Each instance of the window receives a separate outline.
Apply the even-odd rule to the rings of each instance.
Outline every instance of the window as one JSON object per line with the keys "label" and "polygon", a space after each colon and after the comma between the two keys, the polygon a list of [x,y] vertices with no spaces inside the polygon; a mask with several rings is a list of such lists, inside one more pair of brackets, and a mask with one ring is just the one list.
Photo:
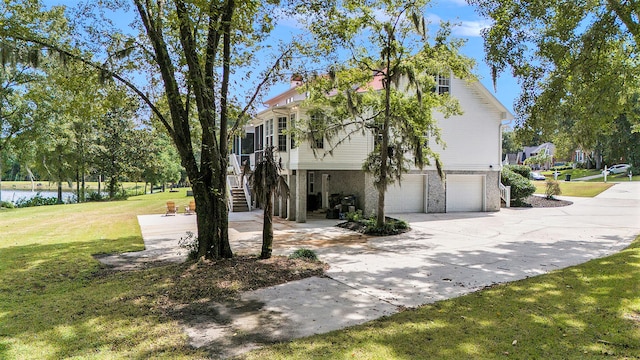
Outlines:
{"label": "window", "polygon": [[310,194],[314,194],[315,192],[315,173],[313,172],[308,172],[308,193]]}
{"label": "window", "polygon": [[450,93],[450,79],[448,76],[438,75],[434,77],[436,82],[436,87],[435,91],[440,95]]}
{"label": "window", "polygon": [[[291,129],[295,129],[296,118],[296,114],[294,113],[290,115],[290,123]],[[291,133],[290,137],[291,145],[290,143],[290,148],[292,149],[296,148],[295,138],[294,133]]]}
{"label": "window", "polygon": [[259,151],[264,149],[263,137],[264,133],[264,125],[258,125],[255,130],[254,143],[254,147],[255,151]]}
{"label": "window", "polygon": [[[313,139],[311,143],[311,147],[315,149],[323,149],[324,147],[324,138],[323,134],[318,132],[319,131],[312,131]],[[311,122],[312,124],[316,124],[322,121],[322,115],[318,114],[312,114],[311,117]]]}
{"label": "window", "polygon": [[273,146],[274,142],[273,143],[274,123],[274,119],[270,119],[265,121],[265,147],[269,147]]}
{"label": "window", "polygon": [[287,136],[286,132],[287,128],[287,117],[278,117],[278,150],[281,151],[287,151]]}

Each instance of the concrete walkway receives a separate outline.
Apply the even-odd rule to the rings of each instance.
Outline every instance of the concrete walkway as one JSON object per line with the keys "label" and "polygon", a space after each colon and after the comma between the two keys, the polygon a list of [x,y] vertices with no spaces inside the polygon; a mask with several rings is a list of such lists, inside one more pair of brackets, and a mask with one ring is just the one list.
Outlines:
{"label": "concrete walkway", "polygon": [[[230,314],[228,323],[220,324],[204,321],[198,324],[184,324],[193,346],[204,346],[220,357],[232,356],[271,341],[286,340],[343,328],[397,312],[404,307],[412,307],[469,293],[493,284],[517,280],[578,264],[614,253],[626,247],[640,232],[640,182],[618,183],[595,198],[570,198],[574,205],[556,208],[512,208],[493,213],[402,214],[395,216],[409,221],[412,231],[396,237],[379,237],[331,243],[331,238],[339,238],[349,233],[334,227],[335,220],[319,220],[301,224],[283,221],[276,224],[276,234],[286,233],[286,240],[299,235],[301,240],[287,243],[276,238],[274,253],[287,253],[298,247],[313,248],[330,266],[326,278],[311,278],[245,293],[241,301],[232,305],[215,305]],[[237,227],[240,231],[232,230],[232,247],[250,247],[252,242],[259,244],[259,213],[242,214],[246,219],[231,219],[230,228]],[[175,220],[156,216],[160,224],[146,217],[140,217],[145,243],[152,247],[161,239],[169,241],[189,226],[169,231],[165,225]],[[238,333],[270,335],[256,343],[250,335],[240,339],[233,335]],[[258,232],[241,231],[249,225],[258,226]],[[329,234],[325,240],[313,240],[314,236]],[[195,229],[195,217],[189,217],[192,224]],[[243,307],[252,311],[239,311]]]}

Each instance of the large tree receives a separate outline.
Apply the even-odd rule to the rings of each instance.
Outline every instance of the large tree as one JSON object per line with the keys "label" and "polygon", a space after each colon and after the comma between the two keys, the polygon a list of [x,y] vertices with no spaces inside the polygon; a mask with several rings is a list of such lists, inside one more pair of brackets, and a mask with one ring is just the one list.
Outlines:
{"label": "large tree", "polygon": [[[99,69],[105,78],[112,78],[124,84],[142,100],[166,130],[176,146],[182,163],[192,184],[197,207],[198,255],[210,258],[232,257],[232,253],[228,238],[228,218],[226,180],[229,133],[230,123],[239,126],[260,91],[271,81],[289,55],[288,51],[280,51],[270,64],[264,66],[267,56],[258,52],[260,43],[273,28],[273,18],[277,1],[237,0],[210,1],[164,0],[132,0],[136,18],[133,31],[125,32],[116,27],[109,27],[111,21],[100,17],[106,7],[117,12],[128,7],[127,3],[120,1],[104,1],[98,4],[91,3],[79,8],[74,20],[74,24],[87,25],[75,31],[73,40],[51,37],[34,25],[36,17],[23,15],[25,8],[36,14],[42,12],[38,2],[22,0],[0,5],[19,13],[27,21],[19,21],[19,16],[5,17],[6,24],[0,28],[0,37],[36,44],[61,54],[63,60],[74,59]],[[235,82],[249,82],[257,72],[260,76],[239,112],[233,112],[235,119],[230,119],[232,100],[230,89],[235,75]],[[149,75],[146,89],[136,85],[136,78],[142,72]],[[261,70],[243,73],[235,68],[263,65]],[[156,105],[159,99],[166,103],[168,111],[163,111]],[[137,29],[139,34],[131,35]]]}
{"label": "large tree", "polygon": [[640,123],[635,117],[637,104],[634,100],[640,88],[640,66],[638,62],[640,39],[640,3],[636,0],[571,1],[469,0],[471,4],[478,5],[479,13],[494,20],[492,26],[484,31],[486,58],[493,71],[494,78],[504,71],[510,70],[522,83],[523,91],[516,105],[519,132],[529,138],[535,135],[546,138],[571,136],[578,147],[586,151],[597,150],[603,140],[601,136],[612,135],[614,121],[623,115],[634,124],[637,131]]}
{"label": "large tree", "polygon": [[473,61],[458,54],[462,41],[450,38],[450,27],[445,23],[432,35],[423,15],[429,0],[402,1],[396,0],[363,1],[358,0],[336,1],[326,13],[310,17],[309,25],[320,44],[317,48],[332,50],[332,46],[339,45],[351,55],[341,65],[333,65],[326,76],[313,77],[308,81],[310,93],[308,105],[312,107],[308,133],[310,141],[325,136],[333,144],[328,152],[357,133],[373,134],[376,145],[363,164],[363,170],[373,175],[373,182],[378,192],[377,227],[382,228],[385,222],[385,194],[388,186],[400,180],[412,164],[422,168],[433,160],[442,177],[441,165],[438,155],[429,148],[429,140],[440,143],[440,134],[433,111],[440,111],[447,117],[461,112],[458,102],[447,93],[435,91],[439,79],[449,79],[451,75],[470,79]]}

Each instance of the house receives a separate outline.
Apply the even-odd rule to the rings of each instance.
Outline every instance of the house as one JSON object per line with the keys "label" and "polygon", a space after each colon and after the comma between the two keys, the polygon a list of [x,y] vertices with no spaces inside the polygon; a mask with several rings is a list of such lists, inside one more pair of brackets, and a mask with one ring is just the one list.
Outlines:
{"label": "house", "polygon": [[[444,166],[445,178],[441,179],[435,167],[415,168],[402,176],[401,182],[390,186],[385,196],[385,213],[424,212],[429,213],[488,211],[496,211],[500,209],[501,134],[502,122],[514,117],[480,82],[470,82],[454,78],[442,77],[435,91],[448,92],[460,102],[465,114],[446,119],[441,114],[435,113],[445,145],[431,144],[432,149],[439,153]],[[301,79],[293,79],[290,89],[264,102],[267,108],[260,112],[245,129],[246,137],[234,140],[232,162],[241,163],[247,160],[253,167],[260,158],[265,147],[274,145],[290,190],[289,197],[276,199],[275,212],[282,217],[299,222],[306,222],[307,211],[331,208],[336,198],[347,197],[353,208],[362,209],[365,215],[374,214],[377,208],[378,194],[373,185],[372,176],[362,171],[362,163],[374,146],[374,136],[369,133],[352,136],[350,140],[340,144],[329,156],[315,156],[327,146],[327,139],[321,139],[312,144],[296,141],[288,131],[299,120],[309,116],[302,105],[307,95],[300,91]],[[248,139],[254,139],[251,147]]]}
{"label": "house", "polygon": [[555,147],[552,143],[547,142],[540,145],[528,147],[524,147],[523,152],[521,159],[521,164],[527,159],[541,154],[548,155],[548,160],[543,164],[531,164],[531,167],[535,170],[547,170],[551,168],[554,163]]}

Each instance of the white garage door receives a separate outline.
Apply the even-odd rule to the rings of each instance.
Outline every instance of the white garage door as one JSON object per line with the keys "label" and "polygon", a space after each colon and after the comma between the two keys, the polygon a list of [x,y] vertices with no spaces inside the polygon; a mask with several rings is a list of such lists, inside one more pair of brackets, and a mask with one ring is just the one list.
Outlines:
{"label": "white garage door", "polygon": [[480,175],[446,175],[446,212],[465,212],[484,211],[484,176]]}
{"label": "white garage door", "polygon": [[426,175],[404,175],[401,184],[396,183],[388,188],[385,198],[385,213],[399,213],[424,212],[425,184]]}

